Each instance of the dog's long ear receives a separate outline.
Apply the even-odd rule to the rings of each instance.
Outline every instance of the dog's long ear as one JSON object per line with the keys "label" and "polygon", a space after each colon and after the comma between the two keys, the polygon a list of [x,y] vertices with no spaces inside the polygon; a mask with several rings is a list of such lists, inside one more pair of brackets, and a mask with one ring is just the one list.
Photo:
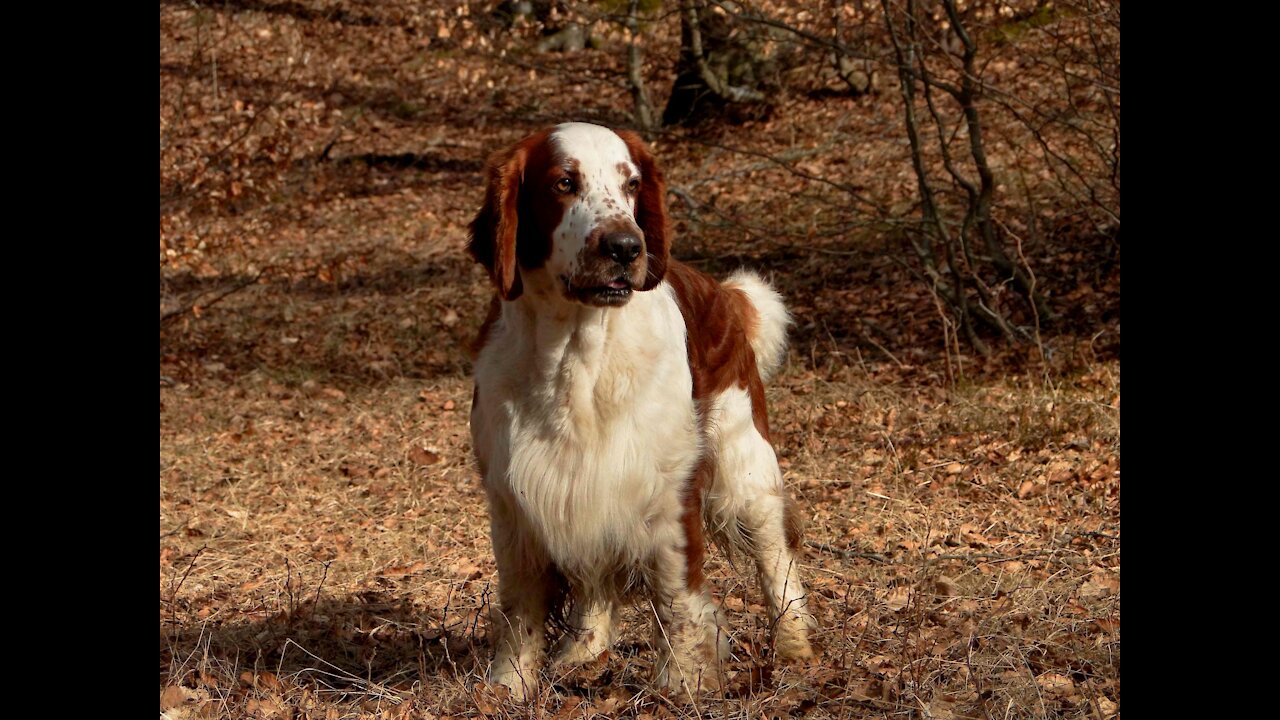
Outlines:
{"label": "dog's long ear", "polygon": [[670,254],[670,244],[671,232],[665,204],[666,188],[665,181],[652,155],[638,134],[628,131],[618,131],[619,135],[627,145],[633,160],[640,169],[641,183],[636,206],[636,222],[643,233],[648,257],[648,270],[642,290],[649,290],[657,286],[664,278]]}
{"label": "dog's long ear", "polygon": [[495,153],[489,158],[486,171],[487,181],[484,204],[470,225],[470,238],[468,249],[475,261],[485,266],[503,300],[516,300],[523,292],[516,251],[519,194],[529,150],[520,145]]}

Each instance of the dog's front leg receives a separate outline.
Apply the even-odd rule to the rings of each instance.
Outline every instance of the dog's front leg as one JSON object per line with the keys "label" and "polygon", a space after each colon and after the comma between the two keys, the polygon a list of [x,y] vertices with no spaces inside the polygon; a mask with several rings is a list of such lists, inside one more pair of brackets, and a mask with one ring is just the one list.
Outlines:
{"label": "dog's front leg", "polygon": [[555,589],[554,573],[539,543],[527,532],[523,532],[510,515],[500,512],[498,503],[491,503],[491,531],[498,569],[500,610],[492,617],[495,651],[489,674],[489,682],[509,687],[513,699],[524,700],[534,693],[538,685],[538,671],[546,644],[546,624]]}

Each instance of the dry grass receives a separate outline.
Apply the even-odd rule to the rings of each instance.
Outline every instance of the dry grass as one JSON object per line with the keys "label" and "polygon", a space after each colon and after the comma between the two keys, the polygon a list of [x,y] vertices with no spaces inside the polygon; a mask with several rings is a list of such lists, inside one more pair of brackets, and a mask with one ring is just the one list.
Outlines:
{"label": "dry grass", "polygon": [[728,694],[686,707],[649,694],[644,681],[652,655],[638,609],[617,652],[606,661],[561,679],[529,708],[507,705],[475,685],[488,656],[486,615],[495,573],[488,545],[486,517],[466,438],[469,385],[464,375],[338,387],[309,380],[285,384],[255,372],[228,382],[183,383],[161,389],[161,685],[180,688],[192,698],[169,712],[215,717],[338,717],[527,716],[545,711],[571,717],[624,714],[755,717],[775,713],[813,716],[1095,717],[1119,701],[1119,575],[1118,366],[1103,364],[1050,390],[1000,379],[955,392],[886,385],[852,368],[822,378],[792,366],[770,390],[787,480],[809,510],[806,568],[820,621],[821,664],[807,668],[772,668],[758,593],[716,555],[709,574],[728,612],[737,643]]}

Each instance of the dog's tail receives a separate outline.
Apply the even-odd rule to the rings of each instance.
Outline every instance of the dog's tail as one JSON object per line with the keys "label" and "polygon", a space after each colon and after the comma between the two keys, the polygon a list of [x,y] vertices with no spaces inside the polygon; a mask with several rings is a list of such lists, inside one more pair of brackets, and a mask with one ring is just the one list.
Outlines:
{"label": "dog's tail", "polygon": [[786,356],[788,327],[793,321],[780,295],[756,273],[744,269],[731,274],[723,284],[728,288],[737,289],[745,294],[756,312],[756,322],[748,326],[748,337],[756,358],[758,370],[763,381],[768,382],[781,366]]}

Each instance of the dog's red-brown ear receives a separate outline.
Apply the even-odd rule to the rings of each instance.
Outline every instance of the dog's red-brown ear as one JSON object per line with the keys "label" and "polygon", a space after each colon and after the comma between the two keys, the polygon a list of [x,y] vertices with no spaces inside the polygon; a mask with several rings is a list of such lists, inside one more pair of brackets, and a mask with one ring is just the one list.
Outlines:
{"label": "dog's red-brown ear", "polygon": [[521,144],[509,149],[495,153],[489,159],[487,165],[487,184],[484,204],[470,225],[470,238],[468,250],[475,261],[485,266],[503,300],[516,300],[523,292],[516,251],[519,192],[529,151]]}
{"label": "dog's red-brown ear", "polygon": [[665,181],[652,155],[638,134],[628,131],[619,131],[618,134],[626,144],[634,161],[640,169],[641,179],[640,191],[636,206],[636,222],[643,233],[648,257],[648,270],[642,290],[649,290],[657,286],[664,278],[670,254],[670,243],[671,233],[665,204],[666,188]]}

